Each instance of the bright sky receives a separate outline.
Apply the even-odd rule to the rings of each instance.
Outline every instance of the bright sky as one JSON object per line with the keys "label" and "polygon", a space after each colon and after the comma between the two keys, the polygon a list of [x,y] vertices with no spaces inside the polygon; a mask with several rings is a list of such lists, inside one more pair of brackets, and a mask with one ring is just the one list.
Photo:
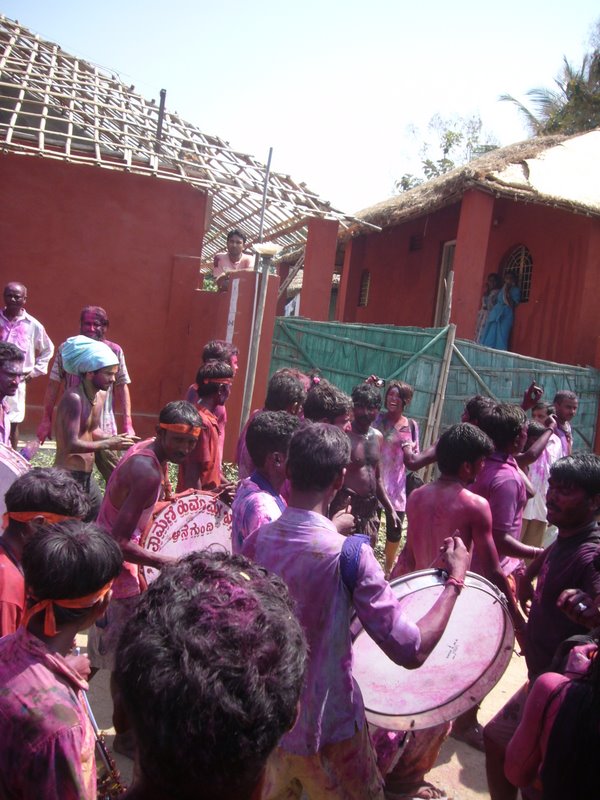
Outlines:
{"label": "bright sky", "polygon": [[404,2],[400,0],[304,0],[293,4],[284,0],[182,0],[133,2],[125,0],[2,0],[0,11],[71,53],[113,71],[145,97],[158,99],[161,87],[167,89],[167,106],[207,133],[221,136],[237,149],[266,161],[270,145],[274,148],[272,169],[291,175],[343,210],[352,212],[391,196],[395,178],[418,169],[419,142],[410,133],[411,125],[425,129],[432,115],[480,115],[485,129],[504,145],[526,138],[526,132],[514,107],[497,101],[502,92],[522,97],[529,87],[551,86],[565,56],[577,65],[588,48],[589,34],[599,14],[598,0],[578,0],[566,5],[563,0],[506,0],[500,5],[471,0]]}

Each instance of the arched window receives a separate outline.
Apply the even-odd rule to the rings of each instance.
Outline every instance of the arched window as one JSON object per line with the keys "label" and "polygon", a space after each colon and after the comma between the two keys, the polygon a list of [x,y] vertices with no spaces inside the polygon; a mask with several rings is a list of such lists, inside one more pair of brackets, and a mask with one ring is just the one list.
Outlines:
{"label": "arched window", "polygon": [[511,249],[504,260],[501,272],[503,277],[507,271],[515,271],[519,279],[519,287],[521,291],[521,303],[527,302],[529,299],[531,287],[533,264],[532,256],[527,247],[522,244]]}
{"label": "arched window", "polygon": [[358,307],[366,307],[368,303],[370,284],[370,274],[369,270],[363,270],[361,274],[360,287],[359,292]]}

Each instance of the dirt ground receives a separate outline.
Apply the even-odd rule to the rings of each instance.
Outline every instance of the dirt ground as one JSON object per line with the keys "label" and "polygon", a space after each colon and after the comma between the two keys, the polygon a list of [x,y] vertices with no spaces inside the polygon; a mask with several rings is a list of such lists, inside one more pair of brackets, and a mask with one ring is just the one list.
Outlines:
{"label": "dirt ground", "polygon": [[[443,746],[436,766],[428,775],[428,780],[445,789],[449,796],[457,800],[483,800],[489,798],[487,787],[483,753],[449,737]],[[493,690],[483,702],[479,714],[480,721],[486,723],[525,681],[526,673],[524,659],[515,654],[504,675]],[[107,745],[111,748],[114,732],[111,720],[112,707],[107,672],[103,670],[96,674],[90,685],[89,700],[98,725],[105,734]],[[132,783],[133,761],[117,754],[113,754],[124,781],[128,786]],[[86,635],[81,635],[78,642],[85,653]]]}

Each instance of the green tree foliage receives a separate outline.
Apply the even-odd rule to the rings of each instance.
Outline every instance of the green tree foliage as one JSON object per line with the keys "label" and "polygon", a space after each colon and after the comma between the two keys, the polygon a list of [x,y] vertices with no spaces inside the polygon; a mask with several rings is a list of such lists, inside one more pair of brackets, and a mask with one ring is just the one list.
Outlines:
{"label": "green tree foliage", "polygon": [[482,121],[478,115],[469,118],[459,117],[445,119],[438,115],[434,115],[428,125],[428,132],[424,135],[416,129],[413,133],[424,141],[419,150],[420,155],[422,175],[406,173],[394,183],[394,192],[401,193],[411,189],[426,181],[446,173],[458,166],[463,165],[474,158],[497,147],[497,144],[490,135],[482,133]]}
{"label": "green tree foliage", "polygon": [[535,136],[560,133],[569,135],[594,129],[600,126],[600,19],[596,24],[590,40],[591,51],[584,56],[580,67],[575,67],[564,57],[561,72],[555,80],[555,88],[533,88],[526,93],[531,102],[531,108],[511,95],[501,95],[500,100],[513,103],[521,113],[531,134]]}

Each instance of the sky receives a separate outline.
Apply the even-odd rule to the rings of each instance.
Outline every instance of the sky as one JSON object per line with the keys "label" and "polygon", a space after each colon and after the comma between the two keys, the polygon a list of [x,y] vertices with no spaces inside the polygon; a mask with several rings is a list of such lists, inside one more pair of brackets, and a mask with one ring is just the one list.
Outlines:
{"label": "sky", "polygon": [[551,87],[565,56],[577,65],[587,50],[591,29],[600,16],[598,0],[527,0],[507,0],[501,5],[471,0],[404,2],[400,0],[252,0],[133,2],[129,0],[0,0],[0,12],[73,54],[114,72],[146,98],[158,100],[161,88],[167,90],[167,107],[208,134],[220,136],[235,148],[266,162],[270,146],[273,150],[272,169],[292,176],[347,213],[356,211],[391,196],[395,179],[419,169],[419,146],[433,114],[444,118],[481,116],[484,131],[502,146],[528,137],[516,108],[498,99],[504,92],[523,99],[527,89],[540,86]]}

